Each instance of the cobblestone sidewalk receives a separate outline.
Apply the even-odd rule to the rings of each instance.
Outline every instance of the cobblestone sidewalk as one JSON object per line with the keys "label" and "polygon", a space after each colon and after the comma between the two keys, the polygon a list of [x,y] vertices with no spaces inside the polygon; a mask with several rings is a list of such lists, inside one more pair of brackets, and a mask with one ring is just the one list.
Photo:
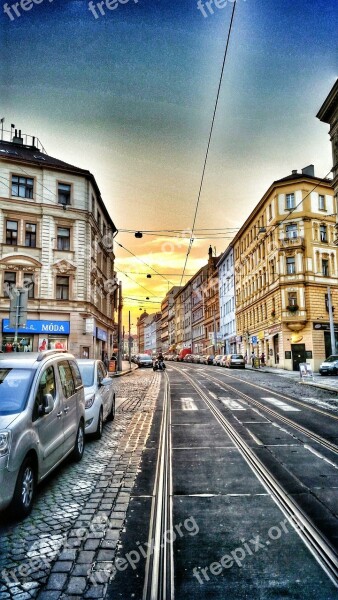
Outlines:
{"label": "cobblestone sidewalk", "polygon": [[142,452],[151,427],[153,413],[160,386],[160,377],[152,372],[137,372],[129,376],[115,381],[116,395],[127,399],[118,409],[114,422],[105,424],[103,437],[100,441],[87,443],[83,460],[79,464],[65,463],[39,489],[38,497],[30,517],[20,523],[0,523],[0,579],[0,599],[28,600],[32,598],[53,600],[73,598],[103,598],[110,576],[113,571],[116,548],[124,522],[134,481],[139,469]]}

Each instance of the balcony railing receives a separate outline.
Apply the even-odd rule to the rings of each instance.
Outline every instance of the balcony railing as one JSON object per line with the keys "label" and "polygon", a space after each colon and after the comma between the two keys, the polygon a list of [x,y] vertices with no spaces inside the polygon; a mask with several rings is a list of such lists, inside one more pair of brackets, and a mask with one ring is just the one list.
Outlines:
{"label": "balcony railing", "polygon": [[296,237],[288,237],[281,239],[279,239],[280,248],[284,249],[287,248],[304,248],[305,246],[305,241],[303,237],[298,236]]}

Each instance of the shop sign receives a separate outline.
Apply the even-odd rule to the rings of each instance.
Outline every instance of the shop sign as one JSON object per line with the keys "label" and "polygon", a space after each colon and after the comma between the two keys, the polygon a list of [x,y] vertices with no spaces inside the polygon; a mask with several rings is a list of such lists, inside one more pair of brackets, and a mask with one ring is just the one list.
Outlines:
{"label": "shop sign", "polygon": [[107,332],[97,327],[96,330],[96,338],[102,341],[107,342],[108,338],[108,336]]}
{"label": "shop sign", "polygon": [[[70,321],[53,321],[27,320],[26,327],[21,327],[18,329],[18,333],[35,334],[57,334],[68,335],[70,332]],[[3,333],[15,333],[15,328],[10,327],[10,323],[9,319],[2,319],[2,329]]]}
{"label": "shop sign", "polygon": [[260,331],[259,333],[258,331],[258,336],[257,336],[259,340],[263,340],[264,338],[264,331]]}
{"label": "shop sign", "polygon": [[95,319],[93,318],[86,318],[85,323],[85,332],[93,335],[94,337],[95,335]]}
{"label": "shop sign", "polygon": [[269,336],[270,335],[274,335],[282,331],[282,325],[280,324],[278,325],[276,325],[268,329]]}
{"label": "shop sign", "polygon": [[[330,331],[330,324],[327,322],[313,322],[313,329],[315,330]],[[338,331],[338,324],[335,323],[334,326],[334,330],[337,331]]]}

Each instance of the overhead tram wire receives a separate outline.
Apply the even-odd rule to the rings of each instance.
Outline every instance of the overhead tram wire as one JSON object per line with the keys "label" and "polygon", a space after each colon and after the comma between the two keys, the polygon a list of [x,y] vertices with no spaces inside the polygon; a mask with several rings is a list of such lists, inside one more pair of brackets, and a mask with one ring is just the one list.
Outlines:
{"label": "overhead tram wire", "polygon": [[218,105],[222,83],[226,60],[229,46],[233,23],[237,1],[235,0],[233,6],[229,28],[224,56],[222,66],[214,109],[210,131],[208,141],[204,162],[201,179],[195,211],[188,250],[187,251],[181,280],[180,285],[182,285],[183,278],[185,273],[187,263],[194,239],[193,234],[194,236],[195,227],[198,211],[201,196],[204,180],[209,153],[215,120]]}
{"label": "overhead tram wire", "polygon": [[[152,292],[140,284],[123,271],[115,267],[115,270],[120,273],[124,275],[125,275],[125,277],[129,279],[138,286],[145,290],[150,296],[152,296]],[[157,296],[153,296],[153,298],[160,298]]]}
{"label": "overhead tram wire", "polygon": [[115,243],[130,254],[140,262],[142,263],[150,269],[155,273],[161,277],[174,287],[175,284],[168,279],[168,278],[161,274],[153,267],[149,265],[144,261],[141,259],[131,251],[126,248],[121,244],[115,240]]}

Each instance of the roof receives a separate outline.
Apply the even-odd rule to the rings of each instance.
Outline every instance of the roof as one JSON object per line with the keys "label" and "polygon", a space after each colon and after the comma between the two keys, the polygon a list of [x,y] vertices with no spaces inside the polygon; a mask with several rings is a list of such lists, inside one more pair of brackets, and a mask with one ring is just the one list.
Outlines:
{"label": "roof", "polygon": [[337,112],[338,104],[338,78],[333,87],[329,93],[322,106],[317,114],[317,118],[323,122],[331,124],[331,120],[333,115],[336,110]]}
{"label": "roof", "polygon": [[106,217],[112,226],[114,232],[117,230],[107,209],[103,201],[100,190],[93,174],[88,170],[80,168],[53,157],[41,152],[36,146],[24,145],[2,140],[0,143],[0,157],[1,159],[20,164],[24,163],[30,165],[40,168],[47,168],[68,173],[75,175],[84,177],[91,182],[99,200],[100,206]]}

